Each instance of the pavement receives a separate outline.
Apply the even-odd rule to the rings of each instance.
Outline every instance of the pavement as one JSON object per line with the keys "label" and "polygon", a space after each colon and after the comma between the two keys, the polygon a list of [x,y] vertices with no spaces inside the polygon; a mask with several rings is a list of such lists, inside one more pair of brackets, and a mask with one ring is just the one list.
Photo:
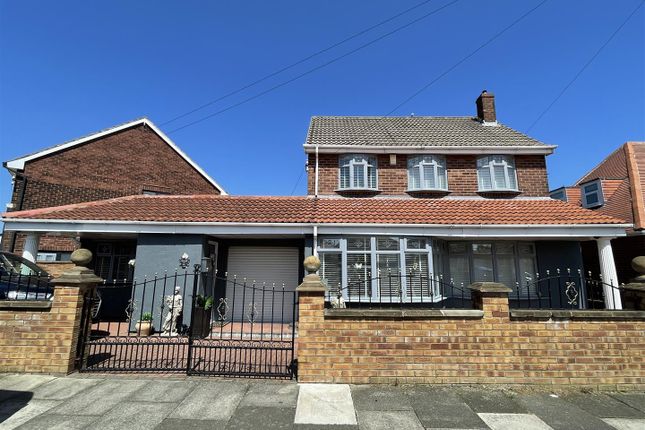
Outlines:
{"label": "pavement", "polygon": [[64,377],[0,374],[0,429],[310,429],[482,429],[503,430],[594,429],[645,430],[645,393],[603,393],[568,390],[557,392],[525,388],[470,386],[437,386],[421,385],[397,386],[326,384],[298,384],[292,381],[283,381],[154,376],[127,376],[86,374]]}

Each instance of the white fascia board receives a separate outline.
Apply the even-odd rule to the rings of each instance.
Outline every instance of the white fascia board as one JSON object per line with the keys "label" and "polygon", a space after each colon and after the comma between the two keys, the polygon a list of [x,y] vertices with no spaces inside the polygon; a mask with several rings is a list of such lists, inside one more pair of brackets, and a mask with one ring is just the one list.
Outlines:
{"label": "white fascia board", "polygon": [[58,145],[30,155],[9,161],[4,164],[7,169],[12,170],[23,170],[26,162],[82,144],[135,126],[141,125],[145,125],[149,127],[167,144],[187,162],[210,183],[218,189],[222,195],[227,195],[226,191],[185,153],[166,135],[159,129],[147,118],[141,118],[103,131]]}
{"label": "white fascia board", "polygon": [[[364,153],[383,154],[387,153],[414,154],[432,153],[433,154],[510,154],[533,155],[551,155],[556,147],[555,145],[533,146],[424,146],[387,146],[365,145],[318,145],[319,153]],[[315,152],[316,145],[310,144],[303,144],[305,153],[311,153]]]}
{"label": "white fascia board", "polygon": [[603,237],[622,237],[626,235],[625,229],[631,227],[631,224],[599,224],[589,225],[585,224],[555,225],[445,225],[423,224],[414,225],[406,224],[322,224],[300,223],[243,223],[187,222],[183,223],[167,222],[96,221],[39,220],[4,218],[6,231],[43,231],[101,233],[146,233],[189,234],[214,234],[247,235],[292,234],[296,235],[313,234],[313,226],[317,225],[318,235],[353,235],[411,235],[465,238],[469,237],[492,238],[578,238]]}

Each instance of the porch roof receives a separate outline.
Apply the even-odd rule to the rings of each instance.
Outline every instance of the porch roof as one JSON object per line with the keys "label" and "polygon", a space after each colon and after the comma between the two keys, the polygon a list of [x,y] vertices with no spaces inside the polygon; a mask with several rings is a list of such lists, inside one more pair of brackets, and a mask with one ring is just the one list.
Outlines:
{"label": "porch roof", "polygon": [[94,221],[114,222],[163,223],[315,224],[372,224],[413,225],[534,225],[538,226],[557,225],[610,225],[615,228],[624,225],[624,221],[614,218],[558,200],[543,198],[489,199],[477,198],[442,198],[438,199],[396,198],[316,198],[304,196],[298,197],[195,195],[189,196],[166,195],[162,196],[135,195],[112,199],[54,207],[4,213],[3,220],[7,223],[29,221],[75,222]]}

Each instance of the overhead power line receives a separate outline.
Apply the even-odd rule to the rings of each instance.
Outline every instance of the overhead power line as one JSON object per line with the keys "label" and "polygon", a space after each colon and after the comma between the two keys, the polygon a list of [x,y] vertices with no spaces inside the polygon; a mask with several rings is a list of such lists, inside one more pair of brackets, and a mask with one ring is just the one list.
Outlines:
{"label": "overhead power line", "polygon": [[565,86],[549,105],[543,110],[528,128],[527,132],[531,130],[553,106],[564,94],[591,64],[601,52],[614,38],[643,5],[645,0],[640,2],[636,8],[627,16],[611,35],[582,67],[576,74]]}
{"label": "overhead power line", "polygon": [[348,37],[325,48],[311,54],[295,62],[281,68],[241,87],[203,104],[193,109],[172,118],[159,125],[165,125],[192,114],[203,109],[265,81],[270,78],[289,70],[318,56],[350,41],[381,26],[398,18],[412,11],[433,1],[434,0],[425,0],[388,18],[358,32],[353,34]]}
{"label": "overhead power line", "polygon": [[406,28],[441,11],[442,10],[460,1],[461,0],[452,0],[452,1],[421,16],[382,35],[363,44],[358,47],[304,72],[292,78],[275,85],[263,91],[217,111],[201,118],[174,129],[168,132],[170,134],[204,121],[228,111],[234,108],[247,103],[291,83],[332,64],[357,52]]}

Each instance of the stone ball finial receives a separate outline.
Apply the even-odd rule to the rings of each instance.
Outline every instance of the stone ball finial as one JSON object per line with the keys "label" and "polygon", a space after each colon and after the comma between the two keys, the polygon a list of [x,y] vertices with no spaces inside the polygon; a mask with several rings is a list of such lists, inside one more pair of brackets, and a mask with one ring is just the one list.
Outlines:
{"label": "stone ball finial", "polygon": [[303,263],[304,267],[308,274],[312,274],[316,272],[317,272],[320,267],[320,261],[318,257],[313,255],[306,258]]}
{"label": "stone ball finial", "polygon": [[81,248],[76,250],[72,253],[70,258],[73,263],[77,266],[85,267],[89,264],[92,259],[92,252],[87,249]]}
{"label": "stone ball finial", "polygon": [[633,269],[635,271],[641,275],[645,275],[645,256],[638,256],[634,258],[633,258],[631,262],[631,266]]}

